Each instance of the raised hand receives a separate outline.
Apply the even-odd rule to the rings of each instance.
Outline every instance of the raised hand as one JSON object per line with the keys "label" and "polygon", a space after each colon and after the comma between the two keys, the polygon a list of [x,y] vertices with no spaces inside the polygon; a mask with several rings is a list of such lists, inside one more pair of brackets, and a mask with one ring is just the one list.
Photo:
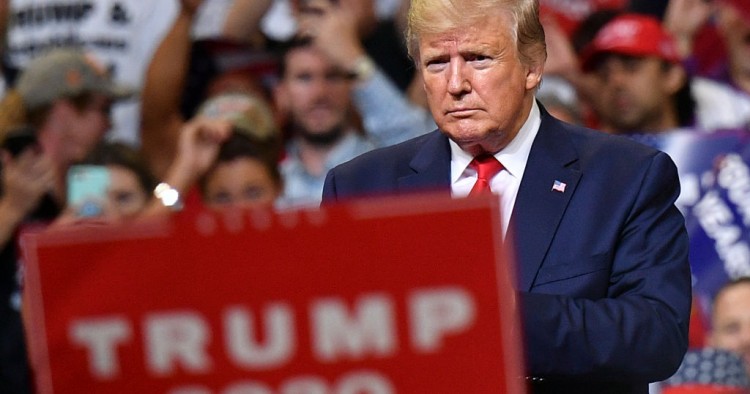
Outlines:
{"label": "raised hand", "polygon": [[192,15],[195,14],[200,7],[204,1],[205,0],[180,0],[181,8],[183,12],[186,12]]}
{"label": "raised hand", "polygon": [[181,129],[178,144],[177,157],[170,169],[166,180],[169,184],[181,191],[184,192],[208,170],[214,162],[218,154],[221,144],[230,136],[232,129],[231,123],[227,121],[197,117],[185,124]]}
{"label": "raised hand", "polygon": [[20,216],[19,220],[30,213],[38,204],[44,194],[55,189],[56,173],[51,161],[47,156],[33,149],[27,149],[14,158],[6,151],[0,152],[3,169],[2,177],[3,189],[2,204],[13,210]]}
{"label": "raised hand", "polygon": [[319,49],[334,63],[345,70],[350,70],[359,58],[365,54],[359,34],[359,11],[356,7],[361,6],[351,1],[341,1],[336,5],[327,0],[311,0],[301,7],[298,18],[300,35],[312,38],[315,46]]}
{"label": "raised hand", "polygon": [[685,58],[691,55],[694,38],[697,33],[706,23],[712,14],[713,10],[712,4],[705,0],[670,0],[665,15],[663,24],[666,29],[672,33],[677,42],[681,57]]}

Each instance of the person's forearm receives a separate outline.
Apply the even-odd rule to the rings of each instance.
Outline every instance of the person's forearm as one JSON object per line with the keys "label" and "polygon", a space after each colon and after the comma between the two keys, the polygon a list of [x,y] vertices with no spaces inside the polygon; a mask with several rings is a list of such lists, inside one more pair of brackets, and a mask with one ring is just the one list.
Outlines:
{"label": "person's forearm", "polygon": [[597,300],[577,299],[567,296],[527,293],[520,293],[519,299],[523,312],[523,324],[528,356],[528,375],[542,378],[575,379],[586,378],[630,382],[647,382],[664,380],[676,370],[687,348],[687,320],[681,321],[668,306],[642,296],[624,296],[619,299],[603,299]]}
{"label": "person's forearm", "polygon": [[369,80],[360,82],[352,93],[355,104],[363,119],[364,125],[369,137],[374,139],[377,146],[388,146],[428,132],[434,130],[436,126],[429,112],[424,108],[410,102],[407,97],[376,67]]}
{"label": "person's forearm", "polygon": [[169,164],[175,156],[177,141],[182,120],[179,110],[181,96],[183,92],[188,69],[192,42],[190,34],[194,14],[193,10],[183,9],[179,14],[172,27],[157,49],[148,67],[142,97],[142,115],[141,132],[142,150],[152,170],[157,177],[163,177]]}
{"label": "person's forearm", "polygon": [[222,33],[224,37],[234,41],[246,42],[250,40],[254,35],[260,31],[260,21],[268,10],[273,2],[273,0],[235,0],[227,13],[227,18],[224,24]]}
{"label": "person's forearm", "polygon": [[171,113],[179,111],[179,105],[187,74],[192,43],[190,34],[194,13],[183,9],[178,15],[173,25],[156,50],[148,67],[143,92],[143,106],[142,115],[144,124],[155,123],[160,123],[159,119],[163,119],[165,112]]}
{"label": "person's forearm", "polygon": [[[195,183],[197,179],[193,170],[178,157],[175,162],[171,165],[162,181],[153,192],[150,200],[146,207],[142,212],[140,217],[145,218],[170,214],[181,208],[184,199],[189,190]],[[166,189],[166,193],[175,193],[176,201],[170,201],[171,197],[164,194]]]}

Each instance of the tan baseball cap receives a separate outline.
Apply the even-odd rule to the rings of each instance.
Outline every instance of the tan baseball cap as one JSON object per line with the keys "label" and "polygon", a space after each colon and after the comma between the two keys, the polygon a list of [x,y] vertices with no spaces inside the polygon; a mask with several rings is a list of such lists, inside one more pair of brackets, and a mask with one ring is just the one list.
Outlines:
{"label": "tan baseball cap", "polygon": [[21,96],[27,108],[32,109],[47,105],[61,98],[72,97],[89,92],[102,94],[114,100],[129,98],[135,94],[135,90],[129,87],[117,84],[113,81],[104,68],[93,59],[81,51],[72,49],[55,49],[45,54],[32,60],[22,72],[16,85],[17,90]]}
{"label": "tan baseball cap", "polygon": [[255,139],[262,140],[268,140],[280,138],[278,128],[271,108],[264,99],[251,94],[233,92],[219,95],[208,99],[198,109],[197,114],[211,119],[222,119],[230,121],[237,130]]}

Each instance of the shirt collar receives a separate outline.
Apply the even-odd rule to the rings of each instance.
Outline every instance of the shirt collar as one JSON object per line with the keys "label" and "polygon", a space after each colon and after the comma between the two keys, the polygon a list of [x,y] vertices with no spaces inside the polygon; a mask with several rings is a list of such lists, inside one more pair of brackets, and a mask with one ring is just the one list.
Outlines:
{"label": "shirt collar", "polygon": [[[348,129],[341,139],[336,142],[330,151],[325,162],[325,173],[339,164],[349,160],[373,148],[370,142],[361,137],[355,129]],[[282,164],[287,166],[292,171],[310,176],[299,158],[300,146],[299,137],[290,140],[286,147],[287,154]]]}
{"label": "shirt collar", "polygon": [[[536,101],[534,99],[529,115],[516,136],[507,146],[494,155],[503,165],[510,175],[518,179],[522,178],[532,145],[541,124],[541,113]],[[457,143],[449,139],[451,151],[451,183],[455,183],[461,177],[473,158],[472,155],[462,150]]]}

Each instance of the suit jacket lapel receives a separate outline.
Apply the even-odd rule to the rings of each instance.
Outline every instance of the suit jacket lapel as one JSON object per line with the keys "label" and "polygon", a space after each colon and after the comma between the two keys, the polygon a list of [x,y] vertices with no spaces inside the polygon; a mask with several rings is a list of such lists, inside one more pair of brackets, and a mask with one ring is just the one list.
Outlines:
{"label": "suit jacket lapel", "polygon": [[[540,107],[542,111],[542,121],[539,132],[533,144],[516,200],[510,226],[513,238],[518,240],[515,252],[519,289],[529,291],[544,259],[566,207],[575,190],[581,175],[575,163],[578,157],[566,133],[561,130],[563,126]],[[399,177],[397,182],[399,190],[433,190],[437,188],[450,192],[450,148],[447,137],[435,130],[416,152],[409,164],[412,173]],[[555,180],[565,183],[565,192],[551,190]]]}
{"label": "suit jacket lapel", "polygon": [[[540,130],[532,146],[522,181],[518,192],[511,219],[512,239],[516,240],[516,259],[519,290],[530,290],[534,282],[537,273],[546,255],[557,230],[559,223],[580,179],[581,174],[576,163],[578,156],[569,138],[562,130],[563,125],[543,110]],[[564,191],[552,190],[555,180],[564,183]]]}
{"label": "suit jacket lapel", "polygon": [[433,190],[438,189],[450,191],[450,168],[451,156],[448,138],[439,131],[433,131],[422,146],[418,147],[415,155],[409,163],[409,166],[412,172],[398,178],[398,188],[401,190]]}

